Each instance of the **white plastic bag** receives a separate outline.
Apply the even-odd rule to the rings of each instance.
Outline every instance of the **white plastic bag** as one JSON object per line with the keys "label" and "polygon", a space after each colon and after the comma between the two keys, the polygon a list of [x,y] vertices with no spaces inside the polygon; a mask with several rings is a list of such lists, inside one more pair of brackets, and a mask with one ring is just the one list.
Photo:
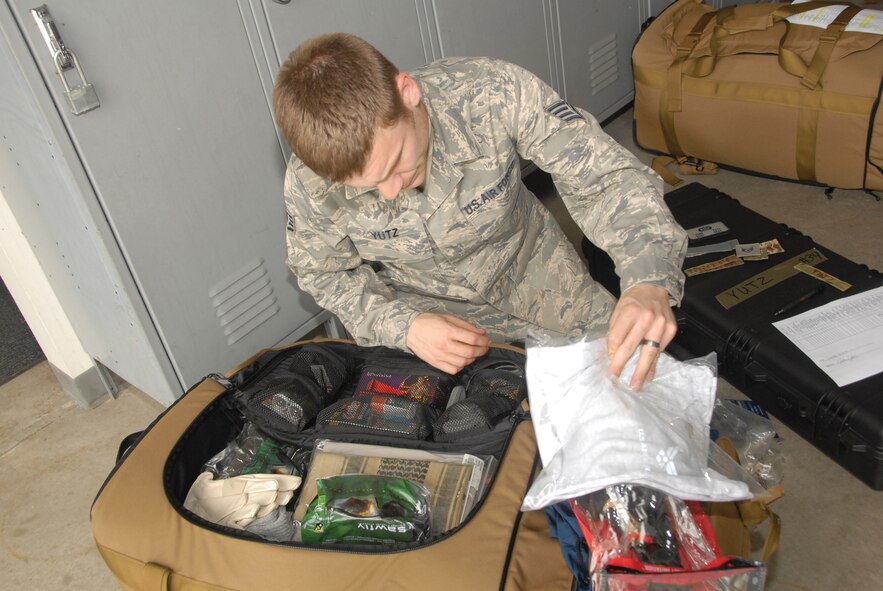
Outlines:
{"label": "white plastic bag", "polygon": [[[664,354],[658,360],[655,380],[645,383],[641,392],[635,392],[617,378],[610,376],[605,338],[561,346],[528,346],[526,377],[532,417],[544,468],[526,495],[522,508],[526,510],[538,509],[560,501],[585,495],[613,484],[630,483],[653,487],[685,500],[722,501],[743,500],[752,496],[747,483],[728,478],[708,467],[709,427],[715,396],[716,377],[710,363],[681,363]],[[632,375],[637,359],[636,353],[622,372],[623,377]]]}

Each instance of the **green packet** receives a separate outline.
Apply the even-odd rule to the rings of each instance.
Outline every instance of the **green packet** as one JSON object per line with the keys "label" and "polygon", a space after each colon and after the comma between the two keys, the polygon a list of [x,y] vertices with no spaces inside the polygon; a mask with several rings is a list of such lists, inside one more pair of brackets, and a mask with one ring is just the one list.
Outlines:
{"label": "green packet", "polygon": [[310,504],[301,525],[302,542],[309,544],[357,544],[386,545],[417,542],[429,536],[430,522],[427,488],[403,478],[371,475],[340,475],[316,481],[317,495]]}
{"label": "green packet", "polygon": [[283,454],[277,443],[270,439],[264,439],[259,446],[249,464],[245,467],[241,473],[246,475],[251,474],[284,474],[291,475],[296,471],[292,461]]}

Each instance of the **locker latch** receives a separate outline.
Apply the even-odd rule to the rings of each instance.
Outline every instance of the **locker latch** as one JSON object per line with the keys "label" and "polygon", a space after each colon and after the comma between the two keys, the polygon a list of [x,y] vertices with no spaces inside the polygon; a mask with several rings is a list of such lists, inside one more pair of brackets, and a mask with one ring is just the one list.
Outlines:
{"label": "locker latch", "polygon": [[[52,56],[55,66],[62,83],[73,114],[79,115],[99,107],[100,103],[93,85],[89,83],[75,54],[64,45],[57,27],[45,4],[30,10]],[[73,87],[68,81],[67,75],[71,72],[75,72]]]}

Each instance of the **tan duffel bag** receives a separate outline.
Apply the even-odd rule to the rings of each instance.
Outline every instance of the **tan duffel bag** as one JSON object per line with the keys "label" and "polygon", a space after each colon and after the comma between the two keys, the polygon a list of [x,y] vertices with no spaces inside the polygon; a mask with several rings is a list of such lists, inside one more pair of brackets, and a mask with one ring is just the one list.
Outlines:
{"label": "tan duffel bag", "polygon": [[[879,108],[883,78],[883,35],[850,30],[868,26],[870,13],[853,4],[832,2],[753,4],[724,8],[717,11],[698,0],[678,0],[652,21],[636,42],[633,52],[635,88],[634,114],[637,143],[645,149],[672,156],[683,164],[708,162],[766,175],[847,189],[883,190],[883,114]],[[838,11],[833,7],[844,7],[826,28],[791,23],[786,18],[795,15],[816,23],[820,17]],[[668,182],[677,182],[670,174],[662,174]]]}
{"label": "tan duffel bag", "polygon": [[[319,345],[347,358],[367,358],[375,350],[359,347],[352,341],[318,339],[260,353],[223,377],[214,374],[192,388],[131,443],[125,441],[119,462],[102,487],[91,509],[92,530],[99,552],[125,591],[349,590],[376,591],[412,589],[422,591],[472,590],[535,591],[568,591],[574,581],[542,511],[521,512],[521,502],[540,466],[533,426],[524,407],[519,407],[492,430],[446,443],[389,437],[384,445],[494,456],[499,462],[483,496],[460,525],[419,542],[382,546],[310,545],[300,542],[273,542],[243,530],[212,523],[183,507],[187,492],[204,463],[234,438],[244,424],[234,396],[256,383],[276,387],[280,369],[304,371],[326,386],[335,372],[304,353],[306,348]],[[524,350],[507,345],[495,345],[484,359],[524,366]],[[377,436],[358,433],[337,436],[342,442],[377,443]],[[303,430],[302,446],[309,447],[320,434],[312,427]],[[286,407],[280,406],[278,412],[287,416]],[[506,384],[499,377],[490,384]]]}

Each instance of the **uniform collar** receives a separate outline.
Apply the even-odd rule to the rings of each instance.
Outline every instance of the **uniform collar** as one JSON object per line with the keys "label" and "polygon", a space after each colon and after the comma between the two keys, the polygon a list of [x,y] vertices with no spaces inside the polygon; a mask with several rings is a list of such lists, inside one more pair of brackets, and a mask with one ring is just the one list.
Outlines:
{"label": "uniform collar", "polygon": [[428,111],[434,134],[434,151],[440,151],[446,160],[452,164],[460,164],[474,160],[480,156],[479,144],[471,131],[471,125],[465,118],[468,114],[440,91],[434,87],[423,83],[418,79],[423,98],[423,102]]}

